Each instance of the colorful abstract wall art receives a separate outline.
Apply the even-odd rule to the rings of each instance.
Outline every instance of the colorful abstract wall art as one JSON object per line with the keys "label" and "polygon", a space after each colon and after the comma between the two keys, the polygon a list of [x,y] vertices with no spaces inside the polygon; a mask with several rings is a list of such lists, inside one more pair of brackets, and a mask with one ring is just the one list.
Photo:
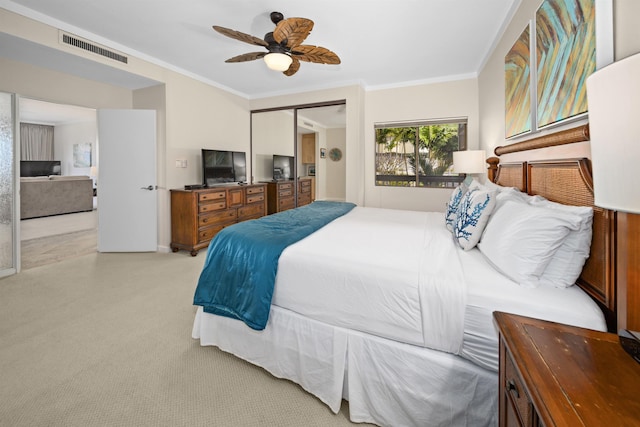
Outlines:
{"label": "colorful abstract wall art", "polygon": [[530,25],[528,25],[519,37],[511,49],[505,57],[505,103],[506,137],[509,138],[531,131],[531,101],[530,97],[531,89],[530,56],[531,58],[530,39]]}
{"label": "colorful abstract wall art", "polygon": [[535,19],[536,33],[537,111],[537,127],[541,128],[587,112],[586,78],[596,70],[596,49],[595,0],[545,0],[536,13]]}

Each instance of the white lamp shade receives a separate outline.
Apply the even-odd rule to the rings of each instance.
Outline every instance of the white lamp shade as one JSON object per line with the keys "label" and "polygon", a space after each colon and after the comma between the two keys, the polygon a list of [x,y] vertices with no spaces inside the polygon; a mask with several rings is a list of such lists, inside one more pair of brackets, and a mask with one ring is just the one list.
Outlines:
{"label": "white lamp shade", "polygon": [[485,150],[469,150],[465,151],[453,151],[453,173],[479,174],[484,173],[487,168],[485,154]]}
{"label": "white lamp shade", "polygon": [[640,53],[607,66],[592,74],[587,80],[588,107],[591,153],[593,176],[595,205],[609,209],[633,213],[640,213],[640,191],[637,186],[636,173],[640,165],[640,91]]}
{"label": "white lamp shade", "polygon": [[268,53],[264,58],[265,62],[270,69],[278,71],[286,71],[292,63],[292,59],[289,55],[282,53]]}

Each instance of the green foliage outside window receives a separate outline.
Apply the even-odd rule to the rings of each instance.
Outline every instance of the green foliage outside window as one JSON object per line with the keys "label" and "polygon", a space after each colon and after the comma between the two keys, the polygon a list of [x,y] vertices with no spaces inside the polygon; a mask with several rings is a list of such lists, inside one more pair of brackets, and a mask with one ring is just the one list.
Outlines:
{"label": "green foliage outside window", "polygon": [[453,159],[453,152],[466,148],[466,122],[442,123],[432,124],[426,123],[407,126],[381,126],[375,128],[376,146],[376,185],[389,186],[416,187],[453,187],[464,178],[450,172]]}

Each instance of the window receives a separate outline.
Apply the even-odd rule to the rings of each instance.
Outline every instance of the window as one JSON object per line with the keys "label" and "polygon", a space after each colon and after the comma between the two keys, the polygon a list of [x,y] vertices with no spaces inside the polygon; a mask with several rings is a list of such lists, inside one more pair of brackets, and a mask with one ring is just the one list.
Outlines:
{"label": "window", "polygon": [[431,120],[420,122],[381,124],[375,125],[376,163],[376,186],[412,187],[429,187],[433,188],[454,187],[464,179],[464,175],[452,174],[453,151],[466,150],[466,119],[448,119],[446,120]]}

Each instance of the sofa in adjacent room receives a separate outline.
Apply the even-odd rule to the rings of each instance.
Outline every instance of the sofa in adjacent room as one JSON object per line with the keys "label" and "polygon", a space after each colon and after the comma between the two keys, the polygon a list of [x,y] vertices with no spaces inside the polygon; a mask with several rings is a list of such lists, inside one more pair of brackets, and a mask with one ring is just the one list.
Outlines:
{"label": "sofa in adjacent room", "polygon": [[20,205],[21,219],[25,219],[93,210],[93,180],[87,176],[68,176],[52,175],[41,177],[22,177],[20,181]]}

